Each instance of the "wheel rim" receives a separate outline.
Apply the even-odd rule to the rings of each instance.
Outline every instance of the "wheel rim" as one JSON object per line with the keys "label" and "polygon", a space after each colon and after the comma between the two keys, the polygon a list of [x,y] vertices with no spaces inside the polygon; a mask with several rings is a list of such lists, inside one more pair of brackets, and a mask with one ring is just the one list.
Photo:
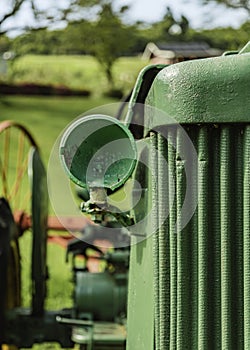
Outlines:
{"label": "wheel rim", "polygon": [[[26,213],[30,218],[31,212],[31,208],[30,203],[32,194],[29,182],[28,169],[29,156],[32,149],[38,147],[34,139],[25,127],[18,123],[10,121],[5,121],[0,124],[0,148],[2,152],[0,156],[0,196],[6,198],[8,201],[17,223],[22,220],[24,222],[23,213]],[[19,227],[21,232],[23,230]]]}

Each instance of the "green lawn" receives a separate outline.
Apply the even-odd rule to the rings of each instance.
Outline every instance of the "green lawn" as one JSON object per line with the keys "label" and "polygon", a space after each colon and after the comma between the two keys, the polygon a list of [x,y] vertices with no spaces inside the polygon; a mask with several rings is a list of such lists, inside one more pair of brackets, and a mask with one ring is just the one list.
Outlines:
{"label": "green lawn", "polygon": [[2,97],[0,99],[0,122],[4,120],[13,120],[18,122],[25,126],[30,131],[40,147],[45,161],[46,163],[48,161],[52,146],[62,131],[69,123],[82,114],[98,106],[101,106],[112,103],[117,103],[117,100],[109,98],[79,97],[20,97]]}
{"label": "green lawn", "polygon": [[[48,243],[47,250],[49,271],[48,290],[48,294],[46,299],[45,308],[48,310],[58,310],[72,306],[72,293],[73,287],[72,280],[71,267],[70,263],[66,264],[65,261],[65,256],[66,252],[64,248],[53,243]],[[22,253],[22,262],[21,260],[22,268],[22,300],[23,306],[28,307],[30,306],[31,299],[30,288],[31,288],[30,281],[31,264],[30,263],[31,252],[32,234],[28,230],[19,240]]]}
{"label": "green lawn", "polygon": [[[100,95],[108,89],[108,83],[99,63],[92,56],[52,56],[29,55],[18,58],[11,64],[8,73],[8,79],[14,82],[23,82],[60,85],[78,89],[88,89],[96,96]],[[144,61],[139,57],[120,57],[115,63],[113,69],[114,80],[116,88],[122,89],[127,94],[133,86],[140,70],[148,63]]]}

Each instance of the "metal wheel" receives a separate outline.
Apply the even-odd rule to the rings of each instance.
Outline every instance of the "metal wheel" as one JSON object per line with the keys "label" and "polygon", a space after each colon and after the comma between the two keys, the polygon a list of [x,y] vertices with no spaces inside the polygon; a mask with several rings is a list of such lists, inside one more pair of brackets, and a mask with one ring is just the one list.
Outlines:
{"label": "metal wheel", "polygon": [[21,235],[24,229],[21,224],[21,222],[24,218],[24,213],[30,216],[31,212],[30,199],[31,201],[31,191],[28,176],[28,168],[29,154],[31,149],[37,146],[33,138],[25,128],[19,124],[11,121],[5,121],[0,124],[0,150],[2,151],[0,155],[0,196],[6,199],[17,224],[16,237],[11,237],[8,270],[8,280],[7,285],[8,287],[7,300],[6,304],[9,309],[20,305],[21,299],[20,263],[20,255],[18,241],[18,236]]}
{"label": "metal wheel", "polygon": [[31,148],[37,148],[36,142],[26,128],[19,124],[12,121],[5,121],[0,124],[0,148],[1,152],[0,157],[0,196],[5,198],[8,202],[10,206],[16,222],[18,223],[19,233],[20,235],[25,228],[25,219],[24,214],[31,216],[31,207],[30,203],[31,199],[31,189],[28,174],[28,167]]}

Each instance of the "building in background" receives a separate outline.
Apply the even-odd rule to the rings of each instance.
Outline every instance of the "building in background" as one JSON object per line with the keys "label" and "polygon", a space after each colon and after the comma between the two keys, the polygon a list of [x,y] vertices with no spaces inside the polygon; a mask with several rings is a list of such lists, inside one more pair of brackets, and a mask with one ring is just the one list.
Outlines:
{"label": "building in background", "polygon": [[153,63],[164,63],[169,64],[177,62],[189,60],[194,59],[198,59],[210,57],[220,56],[222,53],[222,51],[218,49],[212,48],[205,42],[177,42],[157,43],[149,42],[146,46],[141,59],[149,60]]}

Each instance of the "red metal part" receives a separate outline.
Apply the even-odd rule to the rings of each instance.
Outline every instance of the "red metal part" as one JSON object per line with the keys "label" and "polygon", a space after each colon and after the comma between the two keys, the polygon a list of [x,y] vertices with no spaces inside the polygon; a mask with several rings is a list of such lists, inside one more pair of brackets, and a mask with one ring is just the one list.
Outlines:
{"label": "red metal part", "polygon": [[[47,226],[48,230],[62,231],[66,231],[75,232],[80,231],[86,226],[93,223],[90,219],[81,217],[63,217],[59,218],[55,216],[49,216],[48,218],[48,222]],[[14,216],[15,221],[21,233],[22,233],[26,230],[32,227],[32,218],[28,214],[23,211],[15,211]]]}
{"label": "red metal part", "polygon": [[[48,235],[48,242],[57,244],[64,248],[66,248],[69,240],[74,238],[73,232],[82,231],[86,225],[93,224],[93,223],[90,219],[86,218],[76,217],[67,217],[59,218],[55,216],[49,216],[47,226],[48,230],[64,232],[67,234],[59,234],[61,235],[56,234]],[[17,235],[20,237],[24,232],[32,227],[32,217],[23,211],[19,210],[14,212],[14,217],[17,227]]]}
{"label": "red metal part", "polygon": [[48,229],[58,231],[64,231],[68,230],[72,232],[80,231],[86,226],[93,223],[90,219],[81,217],[63,217],[59,218],[55,216],[49,216],[48,219]]}
{"label": "red metal part", "polygon": [[66,236],[67,235],[60,236],[62,235],[49,235],[48,237],[48,241],[49,243],[53,243],[57,244],[62,247],[66,249],[69,241],[75,237],[71,234],[68,235]]}
{"label": "red metal part", "polygon": [[[48,235],[48,243],[53,243],[58,245],[66,249],[69,241],[74,238],[75,238],[72,232],[82,231],[86,225],[93,224],[93,223],[90,219],[86,218],[68,217],[59,218],[55,216],[48,216],[48,230],[59,231],[63,232],[64,231],[68,233],[62,234],[53,234]],[[23,211],[16,211],[14,214],[14,218],[18,228],[18,232],[19,236],[23,234],[23,232],[31,228],[32,226],[32,218]],[[88,258],[87,265],[90,272],[94,273],[100,272],[100,261],[98,258],[98,253],[95,257],[95,253],[94,255]],[[94,243],[105,253],[109,249],[112,244],[106,240],[96,240]],[[67,224],[64,226],[62,222]],[[84,220],[84,225],[82,224]]]}

